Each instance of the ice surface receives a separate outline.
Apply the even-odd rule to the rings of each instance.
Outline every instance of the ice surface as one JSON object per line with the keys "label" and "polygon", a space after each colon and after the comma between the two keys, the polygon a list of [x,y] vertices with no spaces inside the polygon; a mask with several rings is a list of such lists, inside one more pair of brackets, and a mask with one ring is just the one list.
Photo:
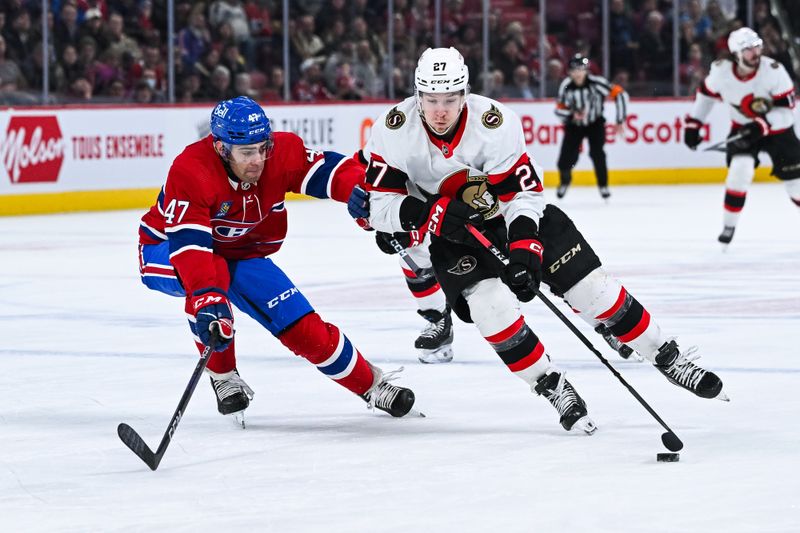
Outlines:
{"label": "ice surface", "polygon": [[380,254],[370,236],[353,225],[341,203],[313,201],[289,203],[290,235],[276,259],[324,317],[343,328],[367,357],[387,370],[404,364],[400,382],[414,389],[426,419],[397,419],[367,411],[364,404],[289,352],[250,319],[238,315],[239,370],[256,392],[245,431],[217,414],[210,386],[204,376],[158,472],[151,472],[116,436],[116,425],[125,420],[155,449],[197,360],[179,300],[147,290],[137,279],[136,211],[0,219],[1,410],[0,422],[0,530],[5,531],[140,531],[513,532],[542,531],[787,532],[800,530],[800,431],[798,427],[800,371],[800,217],[779,183],[753,185],[732,246],[723,254],[715,238],[721,228],[722,186],[615,188],[609,206],[590,188],[574,188],[562,203],[611,270],[683,346],[700,345],[701,363],[719,372],[732,402],[702,400],[672,386],[650,365],[622,361],[583,323],[580,327],[684,441],[680,463],[656,463],[662,429],[597,359],[537,300],[523,307],[529,321],[586,400],[599,429],[592,438],[563,432],[553,409],[509,373],[471,325],[457,323],[454,363],[429,367],[417,363],[412,344],[422,325],[393,258]]}

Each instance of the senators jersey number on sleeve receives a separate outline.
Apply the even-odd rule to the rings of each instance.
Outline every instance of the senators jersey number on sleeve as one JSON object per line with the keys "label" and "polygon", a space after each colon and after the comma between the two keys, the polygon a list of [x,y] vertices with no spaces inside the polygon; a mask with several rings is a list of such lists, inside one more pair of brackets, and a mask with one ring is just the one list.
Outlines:
{"label": "senators jersey number on sleeve", "polygon": [[523,154],[514,166],[508,171],[504,173],[489,175],[489,180],[492,189],[496,196],[502,201],[509,201],[516,193],[525,191],[542,192],[543,188],[541,181],[527,154]]}

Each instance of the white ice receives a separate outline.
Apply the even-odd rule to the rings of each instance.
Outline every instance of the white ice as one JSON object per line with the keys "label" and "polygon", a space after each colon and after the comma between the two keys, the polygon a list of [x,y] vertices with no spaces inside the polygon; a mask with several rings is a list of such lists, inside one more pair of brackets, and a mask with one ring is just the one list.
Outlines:
{"label": "white ice", "polygon": [[0,308],[2,369],[0,373],[0,531],[136,531],[517,532],[540,531],[787,532],[800,530],[800,395],[800,231],[800,215],[779,183],[753,185],[732,245],[724,254],[715,239],[721,227],[722,186],[616,187],[607,206],[592,188],[573,188],[562,203],[611,270],[682,346],[699,345],[702,364],[720,373],[732,402],[700,399],[670,384],[649,364],[621,361],[585,324],[580,327],[686,444],[678,463],[656,463],[663,430],[599,361],[537,300],[524,306],[524,314],[585,399],[600,429],[591,437],[563,432],[551,407],[508,372],[471,324],[457,324],[454,363],[435,366],[419,365],[411,343],[423,325],[393,259],[378,252],[370,235],[355,227],[341,204],[317,201],[289,202],[290,232],[286,245],[274,258],[327,320],[340,325],[369,359],[386,369],[406,366],[399,383],[412,387],[427,418],[397,419],[368,411],[363,403],[285,349],[248,317],[237,316],[239,370],[256,392],[245,431],[218,414],[210,386],[204,376],[160,468],[152,473],[116,436],[117,423],[128,422],[155,448],[197,361],[179,299],[147,290],[137,279],[136,236],[139,211],[0,219]]}

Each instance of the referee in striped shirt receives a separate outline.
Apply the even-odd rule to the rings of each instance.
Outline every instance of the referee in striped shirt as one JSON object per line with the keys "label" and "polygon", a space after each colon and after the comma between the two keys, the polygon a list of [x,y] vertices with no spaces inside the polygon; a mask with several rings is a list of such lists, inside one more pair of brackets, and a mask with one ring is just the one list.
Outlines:
{"label": "referee in striped shirt", "polygon": [[621,136],[627,113],[628,94],[618,85],[609,83],[604,77],[588,74],[589,59],[577,53],[569,62],[568,75],[560,84],[557,97],[556,113],[565,125],[564,137],[558,161],[560,184],[557,190],[557,198],[564,198],[572,179],[572,169],[578,161],[580,147],[584,138],[588,139],[590,157],[593,163],[600,195],[605,199],[610,197],[608,186],[608,174],[604,149],[605,139],[605,119],[603,113],[603,105],[606,97],[614,100],[616,105],[616,134]]}

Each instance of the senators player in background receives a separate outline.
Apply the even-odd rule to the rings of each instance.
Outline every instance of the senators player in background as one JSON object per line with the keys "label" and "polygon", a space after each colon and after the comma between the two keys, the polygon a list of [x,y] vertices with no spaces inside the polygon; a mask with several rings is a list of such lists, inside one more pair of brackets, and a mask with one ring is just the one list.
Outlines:
{"label": "senators player in background", "polygon": [[[566,300],[593,327],[601,326],[654,364],[669,381],[701,397],[726,399],[719,377],[695,364],[694,349],[680,350],[675,340],[666,336],[641,303],[605,271],[597,255],[566,213],[545,201],[540,177],[541,170],[527,154],[521,121],[513,111],[495,100],[469,93],[469,72],[460,53],[454,48],[427,49],[420,58],[415,73],[415,95],[391,107],[376,120],[369,139],[359,156],[366,165],[366,190],[355,186],[347,207],[354,218],[367,218],[372,229],[397,235],[416,231],[426,236],[416,249],[428,252],[433,271],[450,308],[463,322],[473,323],[509,370],[554,407],[565,430],[576,428],[590,434],[596,430],[585,403],[563,372],[552,362],[545,347],[520,311],[520,302],[532,301],[541,281]],[[507,253],[510,265],[504,266],[467,231],[466,223],[483,228],[484,235]]]}
{"label": "senators player in background", "polygon": [[732,123],[729,137],[741,136],[727,144],[726,151],[727,174],[723,218],[724,229],[717,239],[726,246],[731,242],[749,187],[753,180],[755,167],[759,165],[759,152],[767,152],[773,163],[772,174],[783,181],[791,200],[800,208],[800,143],[794,131],[795,88],[785,68],[775,60],[762,55],[762,39],[752,29],[744,27],[733,31],[728,38],[728,47],[735,61],[724,59],[715,61],[697,93],[692,112],[686,119],[684,143],[694,151],[700,142],[699,131],[715,102],[720,101],[726,104]]}
{"label": "senators player in background", "polygon": [[139,230],[141,279],[148,288],[184,298],[190,328],[200,351],[209,344],[212,328],[218,329],[220,340],[207,366],[221,415],[239,413],[248,407],[254,393],[239,375],[235,359],[233,306],[253,318],[292,351],[310,362],[323,374],[376,407],[398,418],[409,413],[415,401],[413,391],[387,383],[391,376],[369,363],[337,326],[323,321],[289,277],[268,257],[280,249],[287,232],[287,216],[284,202],[287,191],[346,202],[354,185],[363,181],[363,169],[356,161],[334,152],[320,152],[306,148],[302,140],[293,133],[273,132],[263,109],[255,101],[243,96],[220,102],[211,113],[209,136],[189,146],[175,159],[157,202],[142,219]]}

